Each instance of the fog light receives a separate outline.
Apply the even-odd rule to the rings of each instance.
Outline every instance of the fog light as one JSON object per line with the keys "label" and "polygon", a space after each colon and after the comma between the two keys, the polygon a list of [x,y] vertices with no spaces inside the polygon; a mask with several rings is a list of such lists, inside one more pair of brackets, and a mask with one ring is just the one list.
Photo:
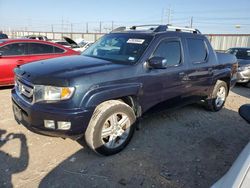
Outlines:
{"label": "fog light", "polygon": [[55,129],[55,124],[54,120],[44,120],[44,125],[46,128]]}
{"label": "fog light", "polygon": [[58,129],[63,130],[69,130],[71,127],[71,122],[59,121],[57,122],[58,128]]}

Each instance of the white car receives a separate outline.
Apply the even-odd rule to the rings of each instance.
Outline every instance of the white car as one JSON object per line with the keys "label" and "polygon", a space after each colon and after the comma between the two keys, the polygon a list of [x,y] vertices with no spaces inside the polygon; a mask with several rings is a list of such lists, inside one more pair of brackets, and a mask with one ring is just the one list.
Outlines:
{"label": "white car", "polygon": [[[82,52],[88,48],[88,47],[94,43],[95,42],[84,41],[86,40],[81,40],[81,42],[77,43],[73,40],[72,39],[67,37],[63,37],[63,39],[66,41],[60,41],[61,44],[66,46],[71,48],[76,51],[81,52]],[[62,44],[63,42],[66,44]]]}
{"label": "white car", "polygon": [[248,144],[241,153],[238,157],[236,161],[234,162],[232,166],[226,174],[211,187],[212,188],[250,188],[250,143],[248,143]]}
{"label": "white car", "polygon": [[78,44],[82,50],[82,53],[84,51],[94,43],[95,42],[84,41],[82,41],[79,43]]}
{"label": "white car", "polygon": [[63,40],[53,40],[52,42],[62,45],[65,47],[69,48],[73,48],[72,47],[67,41]]}
{"label": "white car", "polygon": [[25,38],[38,40],[48,41],[48,40],[47,36],[39,35],[29,35],[24,37]]}

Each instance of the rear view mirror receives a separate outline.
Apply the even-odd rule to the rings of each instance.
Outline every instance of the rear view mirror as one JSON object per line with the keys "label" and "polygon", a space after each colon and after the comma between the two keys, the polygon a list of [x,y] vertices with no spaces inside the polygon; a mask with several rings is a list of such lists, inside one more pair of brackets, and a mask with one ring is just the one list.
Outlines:
{"label": "rear view mirror", "polygon": [[161,69],[165,69],[167,66],[167,60],[165,58],[161,57],[160,57],[154,56],[156,57],[153,57],[148,60],[148,64],[149,68]]}

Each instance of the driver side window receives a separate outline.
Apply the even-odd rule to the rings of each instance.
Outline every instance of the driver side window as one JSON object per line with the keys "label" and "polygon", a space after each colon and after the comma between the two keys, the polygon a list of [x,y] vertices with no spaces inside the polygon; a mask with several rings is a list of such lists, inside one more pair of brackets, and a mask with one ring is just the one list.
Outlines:
{"label": "driver side window", "polygon": [[167,61],[167,65],[170,66],[176,66],[180,64],[181,62],[181,46],[179,41],[175,41],[163,40],[158,46],[154,52],[153,54],[153,58],[154,56],[158,57],[162,57],[166,59]]}

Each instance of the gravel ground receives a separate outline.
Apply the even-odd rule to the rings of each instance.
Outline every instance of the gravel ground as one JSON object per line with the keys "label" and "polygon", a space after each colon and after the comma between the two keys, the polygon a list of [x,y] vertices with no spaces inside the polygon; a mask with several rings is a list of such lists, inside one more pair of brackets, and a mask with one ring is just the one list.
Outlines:
{"label": "gravel ground", "polygon": [[238,114],[238,109],[242,104],[250,103],[250,89],[238,86],[231,91],[224,109],[217,113],[207,111],[198,105],[190,105],[180,109],[149,114],[142,119],[142,129],[136,132],[130,144],[120,153],[116,155],[108,157],[102,157],[97,155],[85,146],[84,148],[78,143],[68,139],[64,140],[59,138],[46,137],[32,133],[14,121],[11,107],[10,88],[1,88],[0,94],[0,187],[23,187],[27,188],[32,187],[177,187],[188,187],[193,188],[200,187],[204,188],[210,186],[220,178],[230,167],[240,152],[249,141],[250,135],[250,125],[245,122]]}

